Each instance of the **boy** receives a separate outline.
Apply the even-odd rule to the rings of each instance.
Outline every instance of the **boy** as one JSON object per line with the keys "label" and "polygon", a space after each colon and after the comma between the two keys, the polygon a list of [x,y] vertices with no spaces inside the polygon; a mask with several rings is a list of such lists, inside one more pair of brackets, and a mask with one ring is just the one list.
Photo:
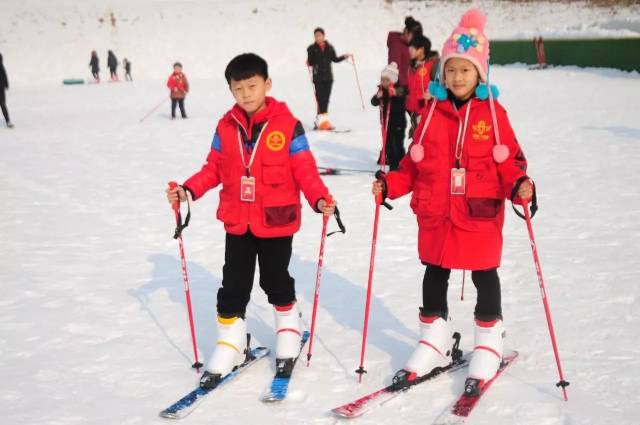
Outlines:
{"label": "boy", "polygon": [[187,193],[195,201],[221,183],[220,200],[216,218],[224,222],[226,233],[225,258],[222,285],[217,294],[218,330],[218,341],[200,382],[203,388],[212,388],[237,365],[243,362],[249,346],[245,315],[252,287],[257,256],[260,269],[260,284],[274,308],[277,329],[276,368],[281,377],[290,375],[294,360],[300,349],[301,333],[293,278],[289,275],[288,268],[291,255],[293,234],[299,229],[301,216],[300,191],[302,191],[314,210],[328,215],[334,212],[335,202],[324,202],[331,196],[320,178],[301,123],[291,114],[286,104],[266,96],[272,86],[266,62],[259,56],[250,53],[240,55],[231,60],[225,71],[225,76],[236,103],[218,123],[206,164],[180,187],[167,191],[168,202],[187,201]]}
{"label": "boy", "polygon": [[431,98],[428,89],[429,84],[432,78],[432,70],[434,67],[435,60],[430,60],[426,57],[430,54],[431,42],[426,36],[418,35],[412,38],[409,47],[409,52],[411,59],[411,64],[408,79],[408,95],[406,104],[406,108],[411,117],[411,125],[410,134],[413,135],[420,115],[420,110],[425,107],[425,102]]}
{"label": "boy", "polygon": [[185,119],[187,118],[184,105],[184,100],[189,90],[189,84],[185,74],[182,71],[182,65],[179,61],[173,64],[173,72],[170,76],[167,82],[167,86],[170,90],[171,106],[171,115],[172,119],[175,119],[175,114],[176,106],[179,106],[182,118]]}
{"label": "boy", "polygon": [[333,127],[329,121],[328,112],[328,106],[330,98],[333,81],[332,62],[340,62],[348,58],[350,54],[345,54],[338,57],[333,46],[325,39],[325,33],[323,29],[318,27],[314,31],[314,36],[315,42],[307,48],[307,66],[312,67],[313,81],[317,104],[317,115],[315,123],[315,128],[321,130],[331,130]]}
{"label": "boy", "polygon": [[[407,123],[405,113],[405,91],[403,86],[395,86],[399,78],[399,71],[395,62],[391,62],[382,70],[380,84],[377,92],[372,98],[370,103],[374,106],[379,106],[381,110],[381,119],[383,128],[386,128],[386,147],[385,151],[386,161],[392,171],[397,170],[400,160],[405,156],[404,139]],[[381,157],[378,162],[380,165]]]}

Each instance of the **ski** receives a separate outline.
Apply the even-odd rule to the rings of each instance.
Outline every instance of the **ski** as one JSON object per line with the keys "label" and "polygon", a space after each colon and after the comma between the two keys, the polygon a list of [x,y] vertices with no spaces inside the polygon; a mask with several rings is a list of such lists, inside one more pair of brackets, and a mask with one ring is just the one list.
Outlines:
{"label": "ski", "polygon": [[420,384],[434,379],[445,374],[451,373],[467,367],[469,363],[470,355],[463,356],[458,347],[459,345],[460,335],[456,332],[454,335],[455,342],[451,351],[452,357],[452,362],[443,367],[434,369],[433,371],[412,381],[395,382],[385,387],[351,402],[335,408],[331,411],[338,416],[351,419],[359,417],[376,407],[381,406],[399,395]]}
{"label": "ski", "polygon": [[436,419],[433,425],[460,425],[465,423],[467,418],[471,413],[483,394],[489,389],[492,384],[502,373],[502,372],[514,362],[518,356],[518,351],[511,351],[503,355],[503,360],[495,376],[484,384],[477,395],[469,395],[465,392],[460,396],[454,404]]}
{"label": "ski", "polygon": [[202,402],[205,397],[225,384],[232,380],[252,365],[269,354],[269,349],[265,347],[256,347],[251,350],[251,358],[243,363],[223,378],[214,389],[204,389],[199,387],[189,393],[175,403],[170,406],[159,413],[161,417],[172,419],[182,419],[188,415]]}
{"label": "ski", "polygon": [[321,129],[315,126],[311,129],[314,131],[319,132],[328,132],[340,134],[347,133],[351,132],[351,129],[341,129],[334,127],[332,127],[328,129]]}
{"label": "ski", "polygon": [[319,165],[318,169],[320,175],[339,175],[345,173],[360,173],[375,174],[376,172],[375,170],[357,169],[344,168],[334,167],[320,167]]}
{"label": "ski", "polygon": [[300,355],[310,336],[310,332],[304,331],[301,341],[299,355],[294,359],[290,370],[286,374],[282,374],[277,370],[275,375],[272,380],[270,387],[265,391],[261,397],[261,401],[266,402],[276,402],[284,400],[286,398],[291,377],[291,373],[300,356]]}

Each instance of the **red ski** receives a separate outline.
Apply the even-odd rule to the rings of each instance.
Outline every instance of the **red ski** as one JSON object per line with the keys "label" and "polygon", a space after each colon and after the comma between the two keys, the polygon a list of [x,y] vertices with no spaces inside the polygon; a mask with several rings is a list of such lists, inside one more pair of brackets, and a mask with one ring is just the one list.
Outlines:
{"label": "red ski", "polygon": [[490,387],[495,380],[501,375],[503,371],[515,361],[518,356],[518,351],[511,351],[504,354],[502,362],[495,376],[483,385],[478,395],[468,395],[464,392],[453,405],[436,419],[433,423],[433,425],[455,425],[464,424],[474,408],[482,396]]}

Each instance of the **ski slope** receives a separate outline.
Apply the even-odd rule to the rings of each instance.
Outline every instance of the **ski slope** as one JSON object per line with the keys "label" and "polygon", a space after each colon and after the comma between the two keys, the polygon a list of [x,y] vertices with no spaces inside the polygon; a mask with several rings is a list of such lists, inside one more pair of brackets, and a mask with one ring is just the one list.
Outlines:
{"label": "ski slope", "polygon": [[[239,45],[212,59],[193,48],[185,72],[192,77],[192,90],[186,102],[189,119],[170,121],[168,103],[141,124],[138,120],[164,96],[164,67],[154,74],[158,61],[173,62],[174,58],[151,49],[143,55],[153,65],[144,73],[142,52],[138,57],[140,73],[135,82],[65,87],[50,75],[40,76],[19,48],[43,52],[48,45],[26,28],[1,34],[0,38],[20,41],[0,45],[12,84],[7,100],[16,129],[0,129],[0,192],[5,206],[0,217],[0,366],[2,423],[62,425],[85,424],[167,424],[156,414],[196,386],[177,244],[172,238],[174,219],[163,192],[169,179],[183,180],[202,166],[217,120],[233,102],[221,74],[228,55],[246,48]],[[640,179],[640,130],[635,102],[640,95],[639,74],[567,67],[534,72],[519,66],[493,67],[493,76],[536,180],[541,208],[534,225],[566,377],[570,382],[568,403],[562,402],[533,264],[524,222],[509,212],[505,227],[505,246],[501,271],[507,348],[519,350],[521,357],[483,398],[469,423],[501,425],[522,424],[635,424],[640,413],[640,397],[636,389],[640,375],[639,316],[640,191],[634,184]],[[373,214],[370,175],[348,174],[324,178],[339,203],[348,234],[331,236],[327,242],[312,366],[299,365],[292,381],[288,400],[280,405],[264,405],[258,399],[274,372],[273,359],[257,364],[182,422],[190,424],[341,424],[328,410],[386,384],[409,355],[418,336],[417,319],[423,268],[417,260],[417,227],[406,198],[394,202],[393,212],[382,210],[364,381],[358,385],[354,372],[358,364]],[[215,297],[223,264],[224,230],[215,217],[217,190],[192,206],[192,223],[184,234],[200,354],[207,359],[215,343]],[[350,66],[338,63],[331,112],[337,127],[353,129],[349,134],[308,134],[319,165],[373,170],[380,142],[377,110],[368,104],[363,112]],[[463,373],[412,390],[356,423],[415,424],[433,421],[462,389]],[[263,47],[267,60],[273,58],[274,96],[286,102],[308,127],[315,109],[305,68],[279,65],[284,60],[299,64],[306,38],[295,48]],[[291,268],[305,320],[310,318],[322,218],[305,206],[302,229],[295,237]],[[453,272],[449,300],[454,327],[462,333],[462,350],[471,350],[475,290],[468,280],[463,301],[459,301],[462,272]],[[256,344],[274,347],[273,313],[257,284],[246,316]],[[378,4],[363,12],[361,2],[335,2],[336,10],[343,10],[336,27],[362,13],[386,29],[397,23],[412,4],[394,2],[391,11]],[[361,81],[367,103],[386,58],[382,31],[382,46],[362,56]],[[311,1],[298,6],[279,3],[271,17],[307,29],[316,25]],[[204,2],[144,2],[114,5],[155,11],[177,6],[199,26],[196,12],[207,10]],[[72,12],[72,2],[62,1],[55,7],[27,0],[18,5],[2,2],[0,8],[17,12],[31,6],[50,16]],[[72,51],[85,56],[84,40],[72,39]],[[454,22],[465,5],[453,5],[446,21]],[[57,61],[49,68],[67,73],[74,67]],[[239,1],[228,7],[259,7],[257,2]],[[590,10],[565,25],[582,20],[589,26]],[[87,13],[107,3],[88,2]],[[293,19],[303,6],[309,7],[308,15]]]}

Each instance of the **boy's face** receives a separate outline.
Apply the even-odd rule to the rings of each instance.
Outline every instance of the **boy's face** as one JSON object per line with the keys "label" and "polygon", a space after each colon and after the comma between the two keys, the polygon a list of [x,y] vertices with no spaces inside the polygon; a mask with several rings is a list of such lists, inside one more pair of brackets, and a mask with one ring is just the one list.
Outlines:
{"label": "boy's face", "polygon": [[174,66],[173,69],[175,73],[179,73],[182,72],[182,67],[178,66]]}
{"label": "boy's face", "polygon": [[410,46],[409,49],[410,58],[416,60],[414,59],[420,60],[424,59],[424,49],[422,48],[417,48],[413,46]]}
{"label": "boy's face", "polygon": [[265,80],[262,76],[257,75],[246,79],[238,81],[231,79],[229,86],[232,94],[238,105],[250,116],[263,107],[267,93],[271,90],[272,82],[270,78]]}
{"label": "boy's face", "polygon": [[325,36],[322,32],[318,31],[314,33],[314,38],[316,43],[320,44],[324,42],[325,40]]}
{"label": "boy's face", "polygon": [[391,81],[390,79],[386,77],[382,77],[381,80],[381,86],[386,89],[391,85]]}
{"label": "boy's face", "polygon": [[451,58],[446,63],[444,67],[445,81],[447,87],[459,100],[466,100],[472,96],[479,82],[479,75],[477,70],[473,63],[463,58]]}

